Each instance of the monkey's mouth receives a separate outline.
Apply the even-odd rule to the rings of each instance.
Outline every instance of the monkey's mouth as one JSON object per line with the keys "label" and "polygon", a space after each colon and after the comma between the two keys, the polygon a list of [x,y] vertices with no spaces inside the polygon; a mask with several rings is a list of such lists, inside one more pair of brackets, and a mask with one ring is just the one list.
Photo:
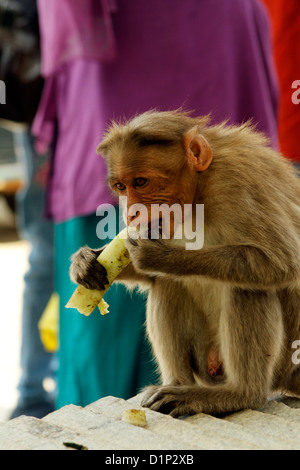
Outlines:
{"label": "monkey's mouth", "polygon": [[148,238],[151,239],[158,239],[162,237],[165,239],[168,239],[172,238],[173,234],[173,225],[171,221],[169,220],[164,220],[161,216],[159,219],[151,220],[148,224]]}
{"label": "monkey's mouth", "polygon": [[160,218],[158,219],[150,220],[148,223],[147,227],[148,231],[148,238],[154,238],[158,233],[158,235],[162,235],[162,229],[163,223],[162,218]]}
{"label": "monkey's mouth", "polygon": [[166,239],[172,239],[174,235],[174,225],[173,221],[167,218],[159,217],[160,218],[151,219],[147,222],[143,223],[140,221],[135,224],[133,220],[129,226],[133,231],[138,231],[140,238],[146,238],[154,240],[157,240],[161,238]]}

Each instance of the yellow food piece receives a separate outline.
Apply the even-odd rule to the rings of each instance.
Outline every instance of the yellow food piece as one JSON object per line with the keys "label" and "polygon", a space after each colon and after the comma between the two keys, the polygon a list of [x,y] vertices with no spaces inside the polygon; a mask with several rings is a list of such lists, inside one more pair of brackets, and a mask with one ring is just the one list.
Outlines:
{"label": "yellow food piece", "polygon": [[39,321],[38,325],[41,341],[46,351],[50,352],[54,352],[58,349],[59,341],[59,297],[57,293],[53,293]]}
{"label": "yellow food piece", "polygon": [[102,291],[87,289],[79,284],[66,306],[66,308],[76,308],[81,313],[87,316],[90,315],[98,304],[100,312],[104,316],[108,311],[108,304],[104,301],[103,297],[113,282],[120,273],[130,262],[130,257],[125,245],[125,241],[127,237],[127,226],[108,244],[98,257],[96,260],[106,268],[108,283]]}
{"label": "yellow food piece", "polygon": [[98,307],[100,311],[101,315],[105,315],[110,312],[109,311],[108,308],[109,308],[109,304],[102,298],[99,304],[98,303]]}
{"label": "yellow food piece", "polygon": [[134,409],[127,409],[123,411],[122,416],[122,421],[137,426],[143,427],[147,425],[146,415],[145,414],[144,410]]}

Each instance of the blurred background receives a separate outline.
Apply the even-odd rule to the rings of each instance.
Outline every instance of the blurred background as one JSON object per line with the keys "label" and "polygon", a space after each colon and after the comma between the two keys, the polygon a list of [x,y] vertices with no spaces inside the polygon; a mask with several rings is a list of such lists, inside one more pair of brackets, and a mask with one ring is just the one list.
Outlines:
{"label": "blurred background", "polygon": [[[105,322],[96,315],[87,319],[63,309],[74,288],[68,277],[70,255],[83,245],[100,246],[96,234],[96,208],[101,203],[115,203],[106,185],[104,160],[96,155],[96,147],[107,124],[113,118],[128,117],[155,107],[164,110],[184,107],[202,115],[210,113],[215,121],[227,119],[234,125],[253,117],[259,129],[268,135],[273,146],[277,148],[299,168],[300,162],[300,0],[0,0],[0,80],[7,86],[5,99],[0,85],[0,422],[22,414],[41,417],[54,409],[69,403],[83,406],[108,394],[127,399],[144,386],[154,382],[155,368],[144,333],[144,300],[114,286],[109,293],[110,313]],[[47,351],[41,343],[37,325],[50,299],[59,293],[59,344]]]}
{"label": "blurred background", "polygon": [[15,194],[22,182],[23,178],[21,165],[17,162],[14,150],[12,136],[10,131],[0,128],[0,287],[0,372],[1,381],[0,402],[0,420],[6,420],[16,403],[17,399],[17,386],[20,374],[20,343],[22,300],[22,294],[24,286],[23,278],[28,266],[29,243],[25,240],[20,239],[17,231],[15,211]]}

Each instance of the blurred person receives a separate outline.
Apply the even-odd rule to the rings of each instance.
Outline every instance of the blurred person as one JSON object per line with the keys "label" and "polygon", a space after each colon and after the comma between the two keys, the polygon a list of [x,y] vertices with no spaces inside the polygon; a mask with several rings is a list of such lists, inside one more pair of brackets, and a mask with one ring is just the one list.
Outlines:
{"label": "blurred person", "polygon": [[100,218],[95,213],[98,206],[105,203],[117,204],[106,184],[106,171],[104,159],[96,155],[96,149],[105,128],[112,118],[127,118],[152,108],[165,110],[183,107],[199,115],[211,113],[212,122],[228,119],[231,124],[240,123],[252,118],[259,129],[269,136],[273,145],[277,146],[276,112],[277,106],[277,88],[269,40],[269,27],[266,13],[259,0],[153,0],[146,2],[135,0],[51,0],[38,0],[42,46],[42,69],[46,82],[43,95],[33,128],[41,147],[54,142],[46,210],[55,223],[55,285],[60,297],[60,336],[57,408],[70,403],[83,406],[106,395],[128,398],[136,394],[140,388],[153,382],[155,367],[145,335],[144,325],[145,319],[144,299],[136,293],[129,294],[122,285],[113,285],[104,297],[110,305],[110,313],[102,318],[97,310],[88,319],[74,310],[64,308],[75,288],[69,281],[70,256],[83,245],[98,247],[108,242],[97,239],[96,228]]}
{"label": "blurred person", "polygon": [[42,344],[38,327],[38,323],[54,289],[54,258],[53,225],[52,220],[46,220],[43,215],[45,192],[45,188],[43,179],[49,155],[37,155],[34,149],[34,139],[30,132],[14,133],[15,152],[23,167],[24,183],[16,196],[16,216],[18,232],[22,238],[30,242],[29,267],[24,277],[24,285],[22,313],[20,362],[21,372],[18,388],[19,396],[17,405],[10,415],[11,419],[21,415],[27,415],[41,418],[54,410],[55,390],[48,391],[45,387],[45,379],[50,377],[55,385],[55,358],[52,353],[47,352]]}
{"label": "blurred person", "polygon": [[[272,38],[272,43],[274,54],[276,67],[279,83],[280,94],[278,116],[278,131],[280,151],[293,162],[300,172],[300,143],[299,139],[300,127],[300,30],[300,2],[297,0],[290,0],[287,2],[283,0],[262,0],[267,8],[270,18]],[[296,80],[298,84],[293,85]]]}
{"label": "blurred person", "polygon": [[44,387],[44,379],[48,377],[54,378],[54,361],[53,355],[45,351],[40,338],[38,323],[53,291],[54,277],[53,222],[43,217],[45,190],[45,170],[48,163],[48,154],[37,155],[34,149],[34,138],[29,130],[40,95],[43,81],[39,74],[39,64],[38,45],[39,37],[36,0],[17,0],[13,2],[0,2],[1,25],[1,54],[0,73],[5,80],[7,91],[6,105],[1,105],[0,116],[13,131],[16,156],[21,165],[24,181],[16,196],[16,217],[17,227],[20,237],[30,242],[29,267],[24,277],[24,287],[22,307],[21,343],[20,360],[21,373],[18,385],[19,396],[15,409],[11,412],[10,419],[22,415],[28,415],[40,418],[54,410],[54,395]]}

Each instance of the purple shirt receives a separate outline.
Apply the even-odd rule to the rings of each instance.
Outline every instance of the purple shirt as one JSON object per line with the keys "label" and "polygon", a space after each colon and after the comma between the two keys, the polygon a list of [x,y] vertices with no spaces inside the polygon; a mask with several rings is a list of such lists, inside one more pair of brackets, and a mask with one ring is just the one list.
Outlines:
{"label": "purple shirt", "polygon": [[55,143],[48,194],[48,214],[58,221],[94,213],[98,205],[107,202],[115,202],[106,184],[105,160],[96,155],[96,148],[107,125],[112,118],[127,118],[151,108],[167,110],[183,107],[197,115],[210,113],[214,122],[226,119],[231,123],[240,123],[250,118],[257,122],[259,128],[271,137],[273,145],[277,147],[276,109],[277,105],[277,85],[270,45],[269,25],[265,9],[258,0],[118,0],[114,2],[107,0],[39,0],[39,6],[42,41],[43,72],[47,78],[43,98],[32,130],[42,141],[51,142],[56,124]]}

